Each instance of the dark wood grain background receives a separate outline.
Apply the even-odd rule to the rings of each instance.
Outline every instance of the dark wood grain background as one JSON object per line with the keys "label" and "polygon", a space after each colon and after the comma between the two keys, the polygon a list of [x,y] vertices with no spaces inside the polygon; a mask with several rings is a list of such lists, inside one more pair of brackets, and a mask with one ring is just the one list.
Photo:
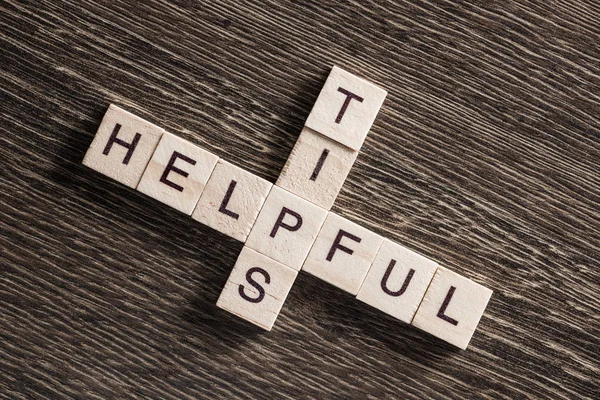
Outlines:
{"label": "dark wood grain background", "polygon": [[[600,317],[600,4],[597,0],[475,1],[426,0],[330,2],[290,1],[31,1],[1,1],[0,196],[0,396],[10,399],[213,398],[440,398],[548,398],[557,399],[598,398]],[[403,244],[488,287],[495,292],[468,350],[463,351],[385,315],[310,275],[300,274],[272,332],[266,333],[214,306],[242,245],[149,198],[80,165],[108,104],[115,103],[274,183],[333,64],[380,85],[390,92],[333,210]]]}

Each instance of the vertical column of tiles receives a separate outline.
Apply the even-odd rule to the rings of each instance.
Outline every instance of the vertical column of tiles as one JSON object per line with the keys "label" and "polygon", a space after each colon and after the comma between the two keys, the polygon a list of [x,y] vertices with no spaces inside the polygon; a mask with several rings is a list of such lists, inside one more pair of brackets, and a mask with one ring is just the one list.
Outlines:
{"label": "vertical column of tiles", "polygon": [[276,184],[281,187],[327,210],[331,208],[357,156],[358,152],[346,147],[331,139],[305,127],[302,131],[288,159]]}
{"label": "vertical column of tiles", "polygon": [[217,306],[234,314],[266,330],[271,330],[276,319],[297,275],[296,271],[245,246],[241,252],[235,265],[217,302]]}
{"label": "vertical column of tiles", "polygon": [[443,267],[439,267],[412,321],[412,325],[462,349],[466,349],[492,294],[491,290]]}
{"label": "vertical column of tiles", "polygon": [[429,285],[438,266],[435,262],[391,241],[386,239],[383,243],[373,263],[370,268],[357,296],[358,299],[406,323],[410,323]]}
{"label": "vertical column of tiles", "polygon": [[314,130],[356,151],[361,147],[387,94],[386,91],[360,78],[334,66],[328,77],[306,122],[305,126]]}
{"label": "vertical column of tiles", "polygon": [[277,186],[273,186],[246,241],[247,246],[295,270],[299,271],[327,215],[327,211]]}
{"label": "vertical column of tiles", "polygon": [[354,295],[357,294],[373,260],[377,253],[383,241],[382,237],[352,222],[333,213],[329,212],[326,220],[303,266],[302,270],[315,276]]}
{"label": "vertical column of tiles", "polygon": [[267,181],[257,176],[223,160],[219,160],[204,190],[192,215],[194,219],[244,243],[273,185]]}
{"label": "vertical column of tiles", "polygon": [[206,184],[218,160],[217,156],[187,141],[169,133],[165,132],[145,171],[139,184],[137,190],[176,209],[190,215],[199,199]]}
{"label": "vertical column of tiles", "polygon": [[165,130],[116,106],[110,105],[86,154],[82,163],[88,167],[114,179],[127,186],[132,188],[136,187],[164,131]]}

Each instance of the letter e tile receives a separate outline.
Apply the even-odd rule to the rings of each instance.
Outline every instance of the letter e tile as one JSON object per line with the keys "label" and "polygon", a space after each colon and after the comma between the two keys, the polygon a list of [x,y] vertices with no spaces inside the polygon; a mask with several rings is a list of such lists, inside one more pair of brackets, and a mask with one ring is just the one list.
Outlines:
{"label": "letter e tile", "polygon": [[191,215],[218,160],[217,156],[175,135],[165,132],[145,171],[139,184],[137,190],[176,209],[185,213]]}

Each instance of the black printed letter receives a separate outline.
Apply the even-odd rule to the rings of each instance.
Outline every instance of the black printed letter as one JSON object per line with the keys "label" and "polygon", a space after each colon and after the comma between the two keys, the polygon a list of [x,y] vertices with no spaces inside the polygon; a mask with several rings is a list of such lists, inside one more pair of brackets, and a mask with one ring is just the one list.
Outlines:
{"label": "black printed letter", "polygon": [[451,286],[439,310],[437,314],[438,317],[454,325],[458,325],[458,321],[444,314],[447,308],[447,307],[451,300],[456,289],[456,287],[452,286]]}
{"label": "black printed letter", "polygon": [[390,296],[397,297],[403,294],[406,290],[415,272],[415,270],[411,268],[408,273],[400,290],[394,292],[390,290],[387,286],[387,282],[393,270],[397,260],[392,259],[389,264],[382,279],[381,283],[381,287],[384,292]]}
{"label": "black printed letter", "polygon": [[309,180],[316,181],[317,178],[320,172],[329,153],[329,149],[324,149],[322,152],[321,156],[320,156]]}
{"label": "black printed letter", "polygon": [[351,255],[353,254],[353,250],[339,244],[344,236],[356,242],[360,243],[362,239],[352,234],[340,229],[328,254],[326,258],[327,261],[331,261],[335,253],[338,249]]}
{"label": "black printed letter", "polygon": [[172,171],[181,175],[186,178],[189,174],[189,173],[178,168],[174,166],[175,161],[179,158],[186,162],[190,163],[191,165],[195,165],[196,161],[176,151],[174,151],[159,181],[179,191],[183,191],[183,187],[167,179],[170,172]]}
{"label": "black printed letter", "polygon": [[248,270],[246,274],[246,279],[248,283],[256,289],[259,293],[258,297],[254,298],[247,296],[244,291],[244,286],[240,284],[238,288],[238,291],[241,297],[248,302],[257,303],[261,302],[265,296],[265,291],[263,287],[251,277],[254,272],[261,273],[264,277],[265,284],[270,284],[270,276],[267,271],[261,268],[257,267],[253,267]]}
{"label": "black printed letter", "polygon": [[[275,224],[270,234],[270,237],[274,238],[279,228],[281,227],[290,231],[297,231],[302,225],[302,217],[297,213],[285,207],[283,207]],[[292,226],[284,223],[283,220],[287,214],[288,214],[296,218],[296,224]]]}
{"label": "black printed letter", "polygon": [[335,123],[340,123],[352,99],[354,99],[360,102],[363,102],[363,98],[344,89],[340,87],[337,90],[347,96],[336,118]]}
{"label": "black printed letter", "polygon": [[220,206],[219,211],[237,220],[239,218],[239,214],[236,213],[227,209],[227,206],[231,198],[233,192],[237,184],[236,180],[232,180],[227,190],[224,198]]}
{"label": "black printed letter", "polygon": [[116,124],[111,135],[103,151],[103,155],[108,155],[111,149],[113,144],[116,143],[128,149],[128,150],[123,160],[123,164],[127,165],[129,162],[138,143],[141,138],[141,134],[136,133],[133,140],[130,144],[122,140],[117,138],[117,136],[121,128],[121,124]]}

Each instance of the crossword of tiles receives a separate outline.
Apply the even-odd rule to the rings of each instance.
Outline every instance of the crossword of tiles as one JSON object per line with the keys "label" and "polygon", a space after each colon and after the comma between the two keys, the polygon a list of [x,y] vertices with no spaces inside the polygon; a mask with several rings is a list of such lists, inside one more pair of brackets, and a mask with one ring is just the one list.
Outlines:
{"label": "crossword of tiles", "polygon": [[114,105],[110,106],[83,160],[83,164],[124,184],[158,200],[225,234],[245,243],[217,303],[222,308],[267,330],[271,329],[296,278],[298,271],[302,270],[354,295],[360,300],[398,319],[465,350],[491,297],[492,291],[329,210],[333,204],[355,160],[365,138],[387,94],[383,89],[334,66],[278,179],[274,185]]}

